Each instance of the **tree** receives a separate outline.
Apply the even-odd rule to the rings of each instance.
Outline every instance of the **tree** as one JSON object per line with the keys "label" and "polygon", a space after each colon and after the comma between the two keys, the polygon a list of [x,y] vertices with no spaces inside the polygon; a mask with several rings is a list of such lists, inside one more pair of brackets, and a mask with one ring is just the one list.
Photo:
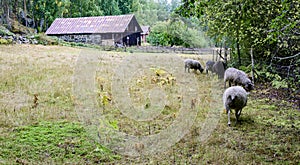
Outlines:
{"label": "tree", "polygon": [[151,26],[156,24],[155,23],[162,21],[165,21],[169,19],[170,12],[168,10],[168,3],[164,0],[154,1],[156,0],[133,0],[132,7],[133,10],[139,23],[143,25],[147,25]]}
{"label": "tree", "polygon": [[[270,61],[270,53],[276,53],[278,46],[278,36],[283,36],[279,34],[286,33],[283,35],[297,36],[291,32],[296,30],[296,26],[299,25],[299,1],[291,1],[287,0],[279,1],[261,1],[257,0],[253,1],[247,0],[231,0],[227,1],[207,0],[186,0],[176,11],[183,16],[187,17],[194,16],[199,18],[203,22],[207,29],[207,33],[210,37],[214,38],[216,42],[220,42],[226,40],[227,44],[236,50],[237,59],[240,67],[242,62],[240,58],[249,56],[249,50],[252,46],[256,59],[262,59],[262,61]],[[284,38],[292,42],[292,45],[295,45],[296,40],[291,38]],[[295,53],[296,47],[290,51]]]}
{"label": "tree", "polygon": [[206,47],[208,46],[208,42],[201,30],[196,28],[192,26],[186,26],[189,25],[184,22],[188,20],[185,20],[180,18],[175,16],[177,15],[173,15],[170,20],[162,22],[158,22],[157,24],[152,27],[151,32],[148,38],[148,41],[153,45],[170,46],[174,46],[174,45],[178,46],[189,47],[197,48],[202,47]]}
{"label": "tree", "polygon": [[118,6],[121,12],[121,14],[127,14],[132,12],[131,5],[133,2],[133,0],[117,0]]}
{"label": "tree", "polygon": [[117,15],[121,14],[121,10],[119,9],[118,2],[115,0],[100,0],[101,4],[101,10],[102,10],[104,15]]}
{"label": "tree", "polygon": [[8,24],[6,25],[10,26],[9,20],[10,16],[10,4],[9,2],[11,1],[7,0],[1,0],[2,11],[1,22],[4,24]]}
{"label": "tree", "polygon": [[179,5],[181,1],[182,0],[171,0],[170,9],[171,13],[173,11],[178,7],[179,7]]}

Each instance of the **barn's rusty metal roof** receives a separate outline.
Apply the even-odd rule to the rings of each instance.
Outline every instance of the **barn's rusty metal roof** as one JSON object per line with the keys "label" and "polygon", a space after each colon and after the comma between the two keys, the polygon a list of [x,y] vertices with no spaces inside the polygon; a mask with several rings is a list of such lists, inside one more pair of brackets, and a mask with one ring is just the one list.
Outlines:
{"label": "barn's rusty metal roof", "polygon": [[101,33],[120,33],[125,32],[130,22],[134,17],[133,13],[128,15],[108,16],[87,17],[73,18],[59,18],[55,19],[51,26],[47,29],[46,33],[47,35],[68,34],[80,34]]}

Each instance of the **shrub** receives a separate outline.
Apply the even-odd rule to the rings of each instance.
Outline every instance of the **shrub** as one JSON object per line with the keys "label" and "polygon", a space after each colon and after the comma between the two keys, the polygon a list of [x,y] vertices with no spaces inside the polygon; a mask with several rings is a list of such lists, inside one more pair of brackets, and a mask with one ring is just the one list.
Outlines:
{"label": "shrub", "polygon": [[44,33],[41,33],[36,35],[33,37],[37,40],[39,44],[48,45],[58,45],[59,42],[57,37],[53,37],[45,35]]}
{"label": "shrub", "polygon": [[12,42],[12,40],[10,39],[2,39],[1,37],[0,41],[0,45],[5,45],[13,43]]}
{"label": "shrub", "polygon": [[4,26],[0,26],[0,35],[7,36],[15,36],[15,34],[11,32],[6,28]]}

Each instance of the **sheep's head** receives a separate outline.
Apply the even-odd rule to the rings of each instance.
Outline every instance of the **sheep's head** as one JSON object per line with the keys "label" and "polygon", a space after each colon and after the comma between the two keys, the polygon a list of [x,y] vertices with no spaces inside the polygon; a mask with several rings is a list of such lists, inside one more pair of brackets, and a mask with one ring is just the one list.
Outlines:
{"label": "sheep's head", "polygon": [[200,65],[199,71],[202,73],[204,70]]}
{"label": "sheep's head", "polygon": [[247,82],[245,85],[245,90],[248,92],[254,89],[254,86],[252,82],[250,81],[251,82]]}
{"label": "sheep's head", "polygon": [[198,62],[197,66],[197,70],[198,68],[201,73],[204,71],[204,70],[200,64]]}

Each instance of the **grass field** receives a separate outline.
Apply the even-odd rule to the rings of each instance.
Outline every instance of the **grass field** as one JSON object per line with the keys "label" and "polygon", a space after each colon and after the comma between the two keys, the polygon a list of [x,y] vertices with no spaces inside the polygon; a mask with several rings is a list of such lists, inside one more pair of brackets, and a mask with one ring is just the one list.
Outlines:
{"label": "grass field", "polygon": [[[140,107],[151,116],[151,111],[147,111],[148,107],[153,107],[151,100],[147,97],[153,88],[165,91],[159,96],[166,99],[161,112],[155,116],[153,120],[137,121],[125,115],[117,104],[117,96],[113,95],[123,86],[114,83],[119,81],[116,73],[122,73],[123,60],[136,53],[116,52],[102,52],[96,49],[78,48],[54,46],[28,45],[0,46],[0,164],[300,164],[300,112],[292,108],[286,101],[273,100],[266,98],[256,99],[256,96],[265,91],[254,91],[250,94],[248,104],[243,110],[241,117],[242,123],[231,127],[227,127],[227,116],[223,111],[221,96],[223,91],[221,82],[205,74],[195,73],[184,74],[183,64],[176,69],[182,68],[182,73],[174,73],[154,65],[134,74],[128,85],[128,91],[130,95],[133,107]],[[89,71],[89,66],[94,66],[94,76],[88,78],[89,72],[83,73],[82,78],[78,83],[87,83],[85,87],[89,87],[89,83],[82,80],[92,80],[92,92],[95,97],[95,105],[107,125],[114,131],[121,132],[137,137],[154,136],[166,130],[178,121],[187,117],[196,119],[188,129],[168,132],[169,136],[161,139],[169,143],[173,137],[181,137],[180,133],[187,132],[184,136],[162,152],[153,144],[140,145],[139,141],[133,144],[139,154],[147,147],[154,150],[150,155],[141,154],[135,157],[123,155],[125,151],[119,152],[118,143],[114,144],[114,132],[103,132],[98,128],[98,136],[105,139],[105,143],[100,140],[86,128],[87,124],[86,116],[98,120],[92,113],[83,117],[78,112],[81,106],[78,94],[74,94],[74,76],[82,71]],[[193,95],[187,104],[194,110],[181,111],[185,98],[182,94],[180,86],[184,83],[180,81],[185,75],[196,81],[196,87],[183,86],[187,89],[196,89],[197,95]],[[78,67],[78,57],[88,57],[96,54],[97,60]],[[203,65],[205,60],[210,59],[210,55],[197,56],[177,54],[182,59],[190,57],[198,59]],[[205,120],[214,114],[217,120]],[[161,57],[165,54],[156,54]],[[233,123],[236,119],[232,117]]]}

